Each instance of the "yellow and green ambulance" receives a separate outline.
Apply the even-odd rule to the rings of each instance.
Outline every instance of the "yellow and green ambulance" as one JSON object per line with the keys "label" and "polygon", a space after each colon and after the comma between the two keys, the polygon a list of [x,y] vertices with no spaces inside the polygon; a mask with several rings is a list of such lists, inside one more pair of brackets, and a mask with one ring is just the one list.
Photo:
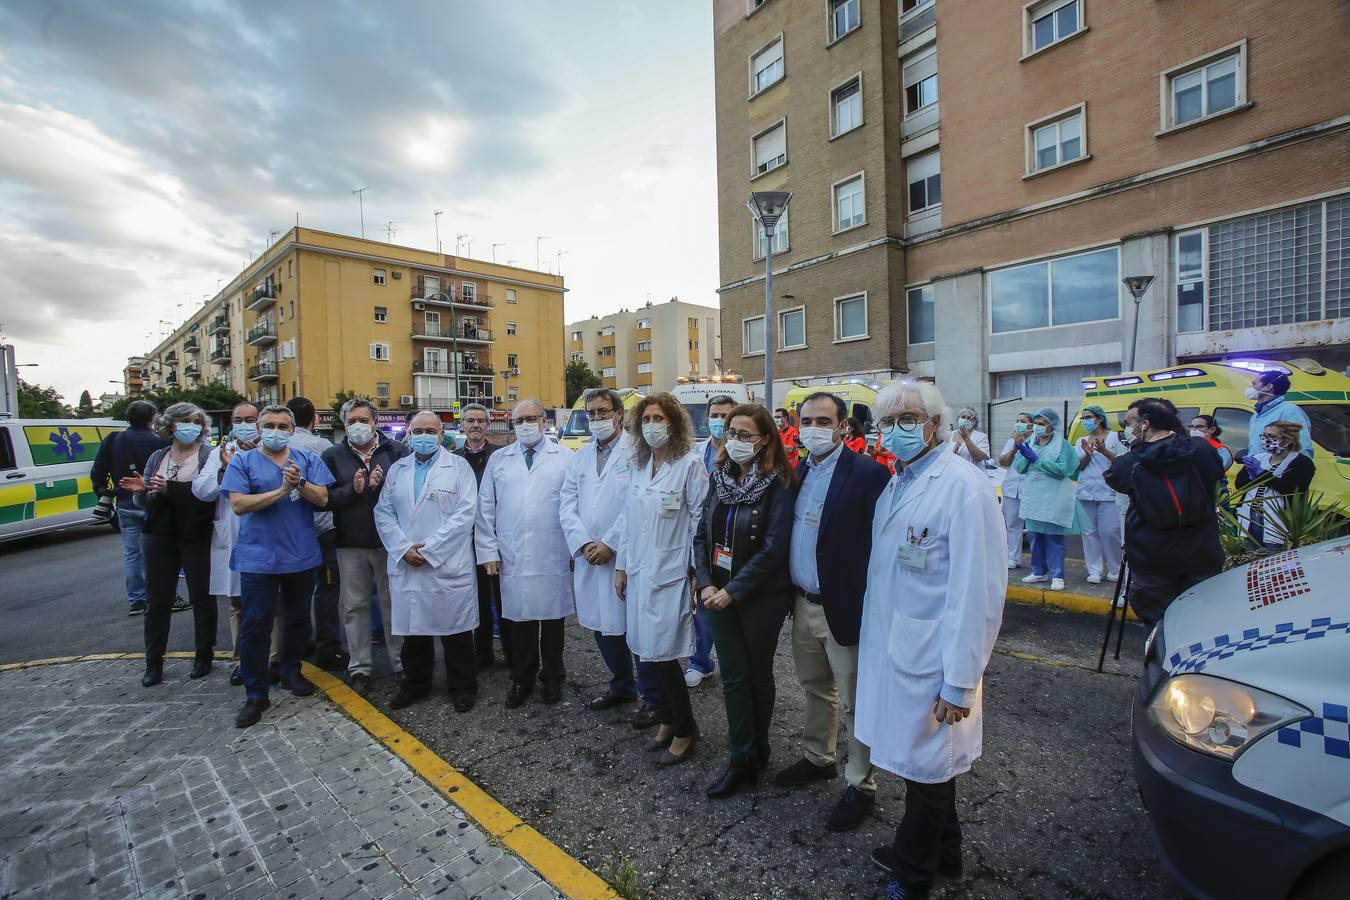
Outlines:
{"label": "yellow and green ambulance", "polygon": [[110,419],[0,419],[0,542],[95,522],[91,514],[98,501],[90,479],[92,465],[102,442],[128,426],[126,422]]}

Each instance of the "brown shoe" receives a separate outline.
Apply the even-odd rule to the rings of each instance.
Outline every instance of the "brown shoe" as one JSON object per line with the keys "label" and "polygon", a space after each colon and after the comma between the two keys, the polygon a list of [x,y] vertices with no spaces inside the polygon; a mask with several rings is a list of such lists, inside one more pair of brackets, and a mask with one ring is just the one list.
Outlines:
{"label": "brown shoe", "polygon": [[632,727],[636,730],[643,730],[654,726],[658,724],[659,715],[655,707],[645,703],[643,703],[631,720]]}

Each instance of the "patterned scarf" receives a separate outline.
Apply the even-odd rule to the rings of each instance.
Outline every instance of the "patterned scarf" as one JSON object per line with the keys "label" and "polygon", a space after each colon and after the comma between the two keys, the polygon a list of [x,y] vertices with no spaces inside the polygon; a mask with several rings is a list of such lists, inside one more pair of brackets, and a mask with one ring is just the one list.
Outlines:
{"label": "patterned scarf", "polygon": [[712,480],[719,501],[726,506],[743,505],[754,505],[777,478],[776,473],[762,474],[757,468],[752,470],[751,476],[746,481],[738,481],[732,471],[733,461],[727,459],[721,466],[713,471]]}

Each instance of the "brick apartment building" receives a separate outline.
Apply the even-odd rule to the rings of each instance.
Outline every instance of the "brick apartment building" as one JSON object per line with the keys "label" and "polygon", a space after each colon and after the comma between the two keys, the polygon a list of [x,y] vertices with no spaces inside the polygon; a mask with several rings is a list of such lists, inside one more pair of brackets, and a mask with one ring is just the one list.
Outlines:
{"label": "brick apartment building", "polygon": [[1344,60],[1350,41],[1350,6],[1334,0],[1275,5],[1254,0],[1049,0],[1028,4],[1012,0],[715,0],[715,45],[718,178],[724,356],[750,380],[763,377],[763,247],[745,203],[751,190],[793,190],[785,232],[774,237],[775,375],[780,383],[853,375],[883,379],[904,372],[935,378],[953,402],[1073,398],[1084,375],[1118,372],[1130,361],[1135,305],[1121,278],[1155,276],[1139,307],[1138,368],[1237,356],[1314,357],[1331,369],[1350,366],[1350,264],[1344,236],[1350,228],[1350,100]]}

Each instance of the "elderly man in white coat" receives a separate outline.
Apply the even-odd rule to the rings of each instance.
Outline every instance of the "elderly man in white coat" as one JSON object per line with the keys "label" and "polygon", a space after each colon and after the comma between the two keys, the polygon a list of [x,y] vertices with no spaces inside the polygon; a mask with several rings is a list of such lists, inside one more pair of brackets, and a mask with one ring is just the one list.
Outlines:
{"label": "elderly man in white coat", "polygon": [[896,473],[877,502],[861,631],[855,732],[871,750],[873,764],[902,777],[906,782],[905,811],[892,845],[874,850],[873,861],[892,875],[887,898],[926,897],[935,879],[961,877],[961,835],[955,804],[955,781],[981,754],[982,725],[981,684],[1000,627],[1007,577],[1005,528],[991,484],[981,471],[957,458],[949,438],[950,413],[934,384],[902,380],[884,390],[875,403],[884,447],[896,457]]}
{"label": "elderly man in white coat", "polygon": [[428,696],[432,684],[436,637],[440,637],[450,697],[457,713],[471,710],[478,689],[474,634],[479,622],[473,541],[478,491],[477,481],[470,464],[441,447],[441,420],[433,411],[419,411],[410,419],[407,442],[414,452],[395,461],[384,478],[384,488],[373,512],[376,531],[389,556],[387,565],[391,599],[391,633],[404,637],[400,651],[404,677],[390,705],[397,710]]}
{"label": "elderly man in white coat", "polygon": [[490,456],[481,482],[475,537],[478,561],[489,575],[500,574],[503,622],[512,632],[511,686],[505,704],[507,708],[519,707],[533,690],[536,679],[542,682],[541,698],[547,705],[559,702],[565,674],[563,659],[564,618],[574,610],[569,568],[571,556],[559,517],[561,487],[571,451],[545,438],[546,413],[538,400],[521,400],[512,411],[516,441]]}

